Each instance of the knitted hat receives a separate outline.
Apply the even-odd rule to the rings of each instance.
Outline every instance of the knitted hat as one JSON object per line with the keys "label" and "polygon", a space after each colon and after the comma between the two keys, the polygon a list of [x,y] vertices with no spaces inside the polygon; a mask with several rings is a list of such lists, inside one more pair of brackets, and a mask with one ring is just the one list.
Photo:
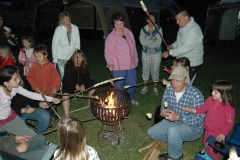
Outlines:
{"label": "knitted hat", "polygon": [[172,72],[169,78],[167,78],[171,80],[172,79],[182,81],[186,76],[187,78],[187,71],[185,67],[179,66],[175,68]]}

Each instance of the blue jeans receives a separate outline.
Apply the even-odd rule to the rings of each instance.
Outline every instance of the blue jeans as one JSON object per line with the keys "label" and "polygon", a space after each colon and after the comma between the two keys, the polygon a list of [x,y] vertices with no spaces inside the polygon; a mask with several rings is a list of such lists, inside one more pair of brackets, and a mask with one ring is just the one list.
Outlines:
{"label": "blue jeans", "polygon": [[[112,71],[112,76],[115,78],[120,77],[124,77],[124,79],[123,80],[119,80],[114,82],[114,87],[121,90],[124,90],[124,86],[131,85],[129,86],[134,85],[135,85],[137,81],[136,74],[136,69],[134,68],[135,69],[125,70],[116,70]],[[135,96],[136,87],[131,87],[126,90],[129,94],[130,95],[130,99],[133,100]]]}
{"label": "blue jeans", "polygon": [[[32,120],[34,120],[38,122],[36,133],[39,134],[46,132],[47,129],[50,121],[50,115],[48,111],[44,109],[38,109],[36,110],[30,114],[25,114],[27,113],[22,114],[22,116],[20,117],[26,118]],[[28,105],[27,107],[29,107]]]}
{"label": "blue jeans", "polygon": [[160,122],[156,124],[148,129],[147,134],[151,139],[154,139],[162,141],[167,142],[168,148],[168,156],[173,159],[180,159],[180,158],[182,155],[182,148],[183,142],[188,141],[193,141],[199,138],[200,138],[203,133],[203,129],[200,128],[195,126],[189,126],[182,124],[176,124],[175,122],[171,122],[165,119]]}

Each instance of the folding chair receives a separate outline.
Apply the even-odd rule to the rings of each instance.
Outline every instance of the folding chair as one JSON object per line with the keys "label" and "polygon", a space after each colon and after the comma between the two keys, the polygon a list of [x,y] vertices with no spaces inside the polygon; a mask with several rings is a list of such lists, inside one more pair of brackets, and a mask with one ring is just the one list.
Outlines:
{"label": "folding chair", "polygon": [[46,152],[43,157],[42,160],[51,160],[55,151],[58,147],[59,146],[55,144],[51,144]]}
{"label": "folding chair", "polygon": [[204,147],[204,149],[197,154],[194,159],[195,160],[213,160],[209,155],[205,153],[205,150],[208,145],[209,142],[207,142]]}
{"label": "folding chair", "polygon": [[234,129],[231,137],[226,137],[225,139],[225,143],[223,143],[216,141],[216,137],[212,136],[211,136],[206,140],[208,141],[210,146],[211,146],[220,152],[224,154],[228,154],[231,148],[234,147],[236,149],[238,157],[239,155],[240,157],[240,124],[238,123],[236,123],[234,127]]}

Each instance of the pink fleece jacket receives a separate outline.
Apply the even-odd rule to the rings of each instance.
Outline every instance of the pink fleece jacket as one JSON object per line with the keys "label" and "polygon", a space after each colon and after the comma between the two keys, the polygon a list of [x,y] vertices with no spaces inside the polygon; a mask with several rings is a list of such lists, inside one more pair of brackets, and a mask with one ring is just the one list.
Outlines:
{"label": "pink fleece jacket", "polygon": [[234,108],[228,103],[224,106],[220,101],[211,99],[213,98],[212,97],[211,95],[205,102],[203,106],[200,108],[196,108],[196,113],[198,114],[202,114],[206,112],[205,119],[204,127],[206,130],[211,132],[211,135],[216,136],[220,135],[218,134],[222,134],[225,136],[229,133],[232,128],[234,124],[235,114],[235,108]]}
{"label": "pink fleece jacket", "polygon": [[129,29],[125,28],[124,27],[125,37],[127,38],[125,38],[121,36],[114,30],[109,34],[106,40],[105,45],[105,58],[108,66],[110,65],[114,65],[114,70],[127,70],[132,69],[137,67],[138,61],[138,56],[134,37],[132,33]]}

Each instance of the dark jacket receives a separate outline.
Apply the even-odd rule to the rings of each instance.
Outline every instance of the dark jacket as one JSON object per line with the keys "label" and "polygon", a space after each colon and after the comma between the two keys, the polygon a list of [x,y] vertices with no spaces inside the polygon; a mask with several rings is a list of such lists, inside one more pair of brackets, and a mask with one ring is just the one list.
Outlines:
{"label": "dark jacket", "polygon": [[[27,107],[25,106],[29,105],[34,108],[39,108],[39,101],[30,99],[22,95],[18,94],[16,94],[11,101],[11,108],[17,113],[15,114],[21,115],[21,109]],[[24,82],[24,88],[30,91],[32,91],[32,89],[30,84],[27,80],[27,79],[24,78],[23,80]]]}

